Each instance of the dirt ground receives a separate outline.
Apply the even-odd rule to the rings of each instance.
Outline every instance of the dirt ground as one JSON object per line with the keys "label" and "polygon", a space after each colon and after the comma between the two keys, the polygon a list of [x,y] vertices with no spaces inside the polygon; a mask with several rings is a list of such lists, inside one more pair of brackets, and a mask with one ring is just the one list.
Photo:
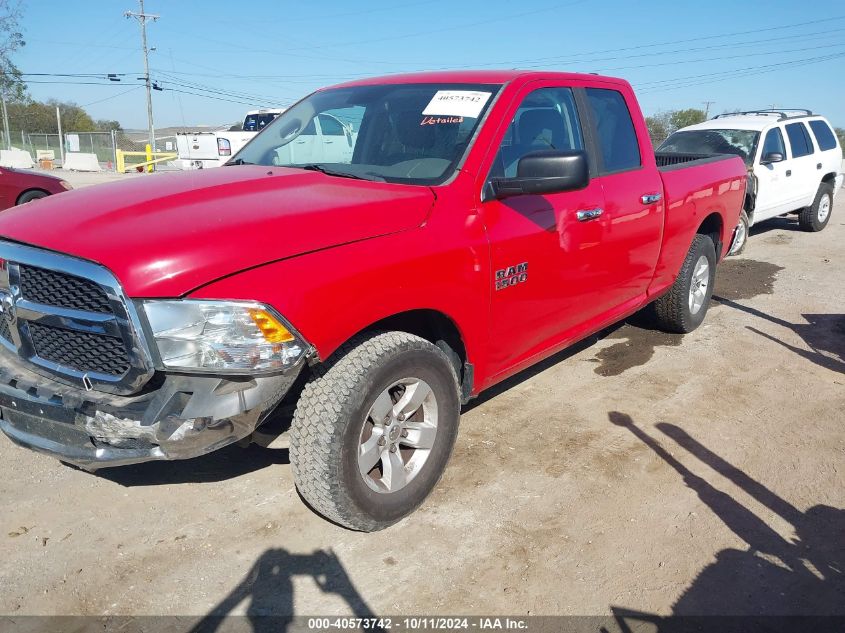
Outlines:
{"label": "dirt ground", "polygon": [[636,319],[508,381],[466,408],[451,465],[434,494],[418,512],[382,533],[360,534],[334,526],[310,511],[296,494],[285,448],[233,447],[202,459],[84,473],[0,440],[0,614],[393,614],[605,614],[627,609],[656,615],[727,613],[845,614],[845,244],[845,194],[840,194],[829,227],[819,235],[800,232],[792,219],[777,219],[754,228],[746,254],[720,266],[715,303],[702,327],[686,337],[668,336],[640,327]]}

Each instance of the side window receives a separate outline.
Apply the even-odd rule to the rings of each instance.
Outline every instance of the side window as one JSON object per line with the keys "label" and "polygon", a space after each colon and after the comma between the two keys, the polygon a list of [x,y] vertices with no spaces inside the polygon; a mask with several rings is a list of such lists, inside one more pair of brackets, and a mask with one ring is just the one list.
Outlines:
{"label": "side window", "polygon": [[530,152],[546,149],[569,150],[584,150],[584,144],[572,90],[568,88],[541,88],[527,95],[519,107],[506,132],[491,170],[490,177],[516,177],[518,160]]}
{"label": "side window", "polygon": [[822,120],[811,120],[809,124],[820,150],[825,151],[835,149],[837,145],[836,137],[828,124]]}
{"label": "side window", "polygon": [[792,152],[792,157],[796,158],[808,155],[814,152],[805,127],[803,123],[798,122],[786,125],[786,130],[789,140]]}
{"label": "side window", "polygon": [[321,129],[324,136],[343,136],[344,132],[343,128],[339,121],[333,117],[324,114],[320,114],[319,117]]}
{"label": "side window", "polygon": [[315,120],[313,117],[306,126],[300,135],[301,136],[316,136],[317,132],[316,131]]}
{"label": "side window", "polygon": [[641,165],[641,160],[638,141],[631,116],[622,94],[616,90],[587,88],[586,93],[589,104],[592,110],[597,129],[598,141],[602,156],[603,172],[616,172],[636,168]]}
{"label": "side window", "polygon": [[782,134],[779,128],[775,127],[767,132],[763,145],[761,157],[771,153],[779,153],[786,159],[786,150]]}

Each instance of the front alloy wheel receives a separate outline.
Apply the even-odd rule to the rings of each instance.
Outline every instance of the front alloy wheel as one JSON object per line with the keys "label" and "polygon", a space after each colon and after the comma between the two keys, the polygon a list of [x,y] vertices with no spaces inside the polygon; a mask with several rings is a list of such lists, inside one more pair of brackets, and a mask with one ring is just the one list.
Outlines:
{"label": "front alloy wheel", "polygon": [[414,378],[405,378],[394,383],[380,393],[371,407],[361,430],[358,453],[358,465],[365,483],[374,491],[380,493],[396,492],[407,486],[420,471],[430,456],[437,434],[437,401],[432,389],[425,381]]}
{"label": "front alloy wheel", "polygon": [[318,512],[336,523],[355,530],[374,531],[388,527],[416,509],[431,492],[444,470],[456,438],[460,411],[459,388],[455,365],[441,348],[422,338],[403,332],[386,332],[358,337],[345,345],[324,363],[312,369],[314,375],[305,387],[297,405],[291,429],[290,457],[295,483],[302,497]]}

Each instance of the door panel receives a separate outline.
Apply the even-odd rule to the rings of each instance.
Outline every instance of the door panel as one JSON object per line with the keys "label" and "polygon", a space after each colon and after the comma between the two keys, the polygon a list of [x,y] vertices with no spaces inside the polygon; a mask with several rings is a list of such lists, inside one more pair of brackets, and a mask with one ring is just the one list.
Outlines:
{"label": "door panel", "polygon": [[804,123],[799,122],[785,124],[786,135],[789,143],[791,157],[788,169],[791,169],[790,184],[789,188],[791,201],[793,206],[788,211],[810,205],[817,191],[820,179],[816,165],[818,160],[812,140]]}
{"label": "door panel", "polygon": [[14,178],[13,174],[9,173],[4,170],[0,169],[0,210],[8,208],[14,205],[14,190],[15,188],[13,182]]}
{"label": "door panel", "polygon": [[[798,197],[793,190],[791,176],[787,176],[786,172],[791,170],[791,163],[782,132],[779,127],[774,127],[767,132],[764,138],[758,161],[754,168],[754,174],[757,179],[757,193],[754,212],[754,223],[770,218],[791,210],[793,203]],[[760,160],[769,153],[781,153],[786,160],[780,162],[765,164],[760,164]]]}
{"label": "door panel", "polygon": [[[653,277],[660,250],[664,217],[663,184],[658,171],[652,167],[644,168],[640,150],[641,143],[650,143],[649,139],[638,139],[631,112],[636,111],[636,103],[628,103],[624,94],[616,90],[590,87],[584,91],[589,112],[591,131],[594,136],[605,202],[604,226],[601,237],[601,247],[596,254],[602,259],[593,266],[602,276],[595,281],[605,289],[597,298],[596,307],[600,314],[608,314],[639,296],[644,296]],[[644,201],[644,196],[657,196],[655,200]]]}
{"label": "door panel", "polygon": [[[544,195],[526,195],[482,202],[481,209],[491,247],[491,267],[494,272],[491,311],[492,324],[490,353],[491,373],[495,374],[548,347],[551,341],[592,315],[603,287],[595,282],[600,273],[594,265],[602,258],[595,253],[601,248],[604,219],[600,216],[590,221],[578,221],[577,211],[604,209],[604,198],[600,182],[594,179],[585,189]],[[510,123],[501,133],[501,140],[490,170],[490,178],[514,177],[520,157],[530,152],[547,149],[584,149],[585,145],[573,92],[570,88],[548,85],[534,90],[526,88],[519,96],[509,117]]]}

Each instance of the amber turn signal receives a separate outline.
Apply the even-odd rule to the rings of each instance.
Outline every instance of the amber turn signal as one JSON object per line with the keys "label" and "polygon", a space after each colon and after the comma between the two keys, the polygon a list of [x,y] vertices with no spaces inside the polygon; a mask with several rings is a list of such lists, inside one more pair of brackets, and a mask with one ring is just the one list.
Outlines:
{"label": "amber turn signal", "polygon": [[256,326],[261,332],[268,343],[280,343],[291,342],[295,340],[293,334],[281,323],[268,312],[261,309],[249,309],[248,312]]}

